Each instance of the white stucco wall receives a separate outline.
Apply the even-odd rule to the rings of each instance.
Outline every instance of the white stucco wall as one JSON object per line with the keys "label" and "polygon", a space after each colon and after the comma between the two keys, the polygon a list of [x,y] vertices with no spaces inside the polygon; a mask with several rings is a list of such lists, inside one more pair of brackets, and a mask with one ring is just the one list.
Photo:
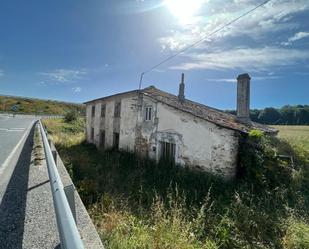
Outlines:
{"label": "white stucco wall", "polygon": [[222,175],[227,178],[235,176],[236,171],[238,144],[238,137],[235,131],[220,127],[212,123],[173,108],[161,103],[156,103],[144,97],[143,110],[146,105],[152,105],[156,116],[150,126],[143,123],[142,136],[148,139],[149,143],[148,145],[149,156],[154,159],[158,160],[160,156],[160,141],[176,143],[175,162],[183,165],[190,165],[212,173]]}
{"label": "white stucco wall", "polygon": [[181,164],[186,164],[201,167],[206,170],[216,174],[221,174],[228,177],[234,176],[237,162],[238,140],[237,134],[232,130],[222,128],[214,124],[180,111],[159,103],[158,106],[158,132],[162,132],[169,130],[180,135],[178,151],[176,149],[176,160]]}
{"label": "white stucco wall", "polygon": [[120,149],[132,152],[134,152],[135,144],[135,131],[137,119],[136,106],[136,96],[131,96],[129,97],[123,98],[121,101],[121,112],[120,133],[120,138],[119,145]]}

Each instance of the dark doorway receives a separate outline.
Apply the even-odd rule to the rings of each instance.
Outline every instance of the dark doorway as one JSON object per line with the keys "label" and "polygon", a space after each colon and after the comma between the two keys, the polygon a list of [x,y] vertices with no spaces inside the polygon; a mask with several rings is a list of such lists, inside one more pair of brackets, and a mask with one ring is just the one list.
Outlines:
{"label": "dark doorway", "polygon": [[160,142],[161,152],[161,158],[162,160],[166,160],[171,162],[175,162],[175,153],[176,145],[174,143],[164,142]]}
{"label": "dark doorway", "polygon": [[113,148],[118,150],[119,148],[119,133],[114,132],[113,137]]}
{"label": "dark doorway", "polygon": [[100,146],[99,144],[100,148],[104,149],[105,147],[105,130],[101,130],[100,135]]}

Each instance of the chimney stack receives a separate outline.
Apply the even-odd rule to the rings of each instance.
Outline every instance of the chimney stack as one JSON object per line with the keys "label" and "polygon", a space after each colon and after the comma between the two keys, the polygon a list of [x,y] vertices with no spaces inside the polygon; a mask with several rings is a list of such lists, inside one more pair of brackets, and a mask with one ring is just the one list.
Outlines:
{"label": "chimney stack", "polygon": [[184,77],[184,73],[182,73],[181,79],[181,83],[179,85],[179,91],[178,98],[180,102],[183,102],[185,100],[184,89],[185,91]]}
{"label": "chimney stack", "polygon": [[246,73],[242,74],[237,77],[237,119],[240,121],[245,122],[249,122],[250,120],[249,112],[250,110],[250,76]]}

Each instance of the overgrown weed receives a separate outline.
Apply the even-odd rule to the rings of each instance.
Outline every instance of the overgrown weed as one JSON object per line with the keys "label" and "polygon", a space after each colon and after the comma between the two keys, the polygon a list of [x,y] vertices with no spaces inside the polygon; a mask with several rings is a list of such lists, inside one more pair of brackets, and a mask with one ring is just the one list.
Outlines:
{"label": "overgrown weed", "polygon": [[[97,150],[95,146],[82,142],[83,130],[75,133],[71,129],[64,128],[67,124],[59,123],[46,126],[57,140],[56,145],[84,202],[87,206],[102,238],[108,248],[218,248],[222,249],[237,248],[308,248],[306,243],[309,212],[309,153],[301,148],[280,139],[268,137],[256,132],[244,137],[240,146],[238,179],[234,181],[225,181],[209,174],[162,162],[158,164],[150,160],[142,160],[131,153],[108,150],[104,151]],[[293,158],[293,162],[282,159],[277,155],[287,155]],[[72,142],[66,136],[72,137]]]}

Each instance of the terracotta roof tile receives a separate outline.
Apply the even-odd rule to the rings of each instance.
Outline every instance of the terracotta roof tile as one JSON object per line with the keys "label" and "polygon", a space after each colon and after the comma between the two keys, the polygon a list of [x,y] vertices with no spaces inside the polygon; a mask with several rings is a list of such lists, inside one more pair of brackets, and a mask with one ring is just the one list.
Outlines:
{"label": "terracotta roof tile", "polygon": [[206,120],[222,127],[239,131],[244,133],[248,133],[251,129],[257,129],[268,134],[277,134],[278,130],[268,126],[251,121],[247,123],[240,122],[235,115],[229,114],[220,110],[195,102],[186,99],[185,101],[181,102],[179,101],[177,96],[163,91],[158,89],[153,86],[151,86],[142,90],[142,93],[146,96],[148,96],[153,99],[175,108],[191,114],[195,116]]}

